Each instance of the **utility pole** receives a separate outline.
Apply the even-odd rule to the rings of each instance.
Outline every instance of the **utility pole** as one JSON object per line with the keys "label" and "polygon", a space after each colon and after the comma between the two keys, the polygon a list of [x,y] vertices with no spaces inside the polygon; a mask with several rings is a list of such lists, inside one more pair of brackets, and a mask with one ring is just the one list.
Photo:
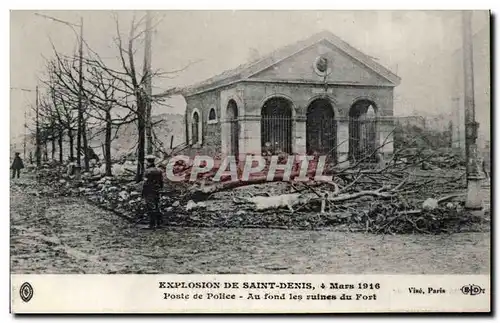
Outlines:
{"label": "utility pole", "polygon": [[36,144],[36,159],[37,167],[41,167],[41,159],[40,140],[40,136],[39,117],[39,102],[38,85],[37,85],[35,90],[36,94],[36,140],[35,138]]}
{"label": "utility pole", "polygon": [[23,159],[26,160],[26,150],[27,132],[27,114],[26,109],[25,107],[24,116],[24,130],[23,147]]}
{"label": "utility pole", "polygon": [[474,80],[473,65],[473,44],[471,28],[471,21],[472,11],[467,10],[462,12],[463,42],[463,56],[464,78],[464,97],[465,119],[466,145],[466,158],[467,194],[465,208],[472,210],[482,210],[482,202],[480,194],[481,182],[482,176],[480,176],[477,160],[477,147],[476,143],[478,128],[479,124],[475,120]]}
{"label": "utility pole", "polygon": [[144,88],[145,86],[145,92],[146,120],[146,144],[147,154],[153,154],[153,143],[152,128],[151,111],[152,107],[151,103],[152,91],[152,74],[151,70],[152,48],[152,24],[150,10],[146,11],[145,34],[145,48],[144,65],[143,70],[145,81]]}
{"label": "utility pole", "polygon": [[[77,129],[77,168],[81,169],[82,133],[83,127],[83,111],[82,100],[83,90],[82,92],[83,86],[83,18],[80,18],[80,24],[79,47],[79,83],[78,106]],[[88,152],[84,151],[84,159],[86,156]]]}
{"label": "utility pole", "polygon": [[[23,148],[23,159],[26,159],[26,154],[27,136],[27,128],[28,130],[27,123],[27,113],[26,108],[25,106],[24,117],[24,129]],[[26,92],[33,92],[33,90],[25,88],[20,88],[12,87],[9,89],[14,90],[18,90]],[[36,102],[37,108],[38,106],[38,96],[37,87],[35,91],[37,96],[36,98]],[[36,123],[38,126],[38,113],[36,115],[37,119]],[[30,150],[30,161],[32,152]],[[37,125],[37,129],[38,131],[38,127]],[[37,109],[38,112],[38,108]]]}
{"label": "utility pole", "polygon": [[[84,163],[85,171],[88,172],[89,170],[89,156],[87,136],[87,123],[83,115],[83,111],[84,109],[82,101],[83,91],[83,16],[80,19],[80,38],[79,61],[79,92],[80,116],[82,124],[81,129],[83,144]],[[88,108],[88,101],[85,107]]]}

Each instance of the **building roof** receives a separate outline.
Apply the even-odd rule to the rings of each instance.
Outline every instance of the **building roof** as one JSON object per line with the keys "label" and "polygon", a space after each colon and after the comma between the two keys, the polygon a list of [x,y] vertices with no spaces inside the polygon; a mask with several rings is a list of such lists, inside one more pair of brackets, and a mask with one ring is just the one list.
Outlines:
{"label": "building roof", "polygon": [[198,83],[178,90],[183,94],[188,96],[214,89],[244,80],[314,45],[325,40],[352,58],[358,61],[389,81],[395,86],[399,85],[401,79],[387,68],[378,63],[369,56],[363,53],[329,31],[322,31],[304,40],[282,47],[254,61],[243,64],[233,69],[227,70],[222,73]]}

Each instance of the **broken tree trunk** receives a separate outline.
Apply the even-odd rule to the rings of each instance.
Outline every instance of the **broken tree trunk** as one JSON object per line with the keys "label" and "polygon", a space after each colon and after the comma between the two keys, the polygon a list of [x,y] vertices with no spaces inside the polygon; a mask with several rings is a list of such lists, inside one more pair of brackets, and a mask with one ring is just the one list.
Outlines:
{"label": "broken tree trunk", "polygon": [[[251,178],[245,181],[238,180],[234,181],[228,181],[215,183],[213,184],[197,186],[192,186],[190,189],[191,193],[195,194],[204,195],[208,196],[215,193],[232,189],[244,186],[283,181],[286,182],[284,179],[284,174],[277,174],[271,179],[273,180],[268,180],[267,175],[260,176]],[[299,183],[303,181],[300,181],[293,180],[299,176],[299,172],[292,172],[288,182],[293,182]],[[306,177],[312,180],[315,174],[315,171],[311,171],[306,174]],[[317,183],[322,182],[320,181],[316,181]]]}
{"label": "broken tree trunk", "polygon": [[261,210],[287,208],[293,213],[293,207],[300,204],[315,203],[320,202],[322,206],[321,209],[324,213],[324,205],[327,202],[339,202],[351,200],[366,196],[376,197],[380,199],[384,199],[392,197],[394,193],[384,193],[381,189],[374,191],[362,191],[350,194],[341,194],[337,196],[328,196],[328,193],[319,194],[315,192],[307,193],[306,194],[296,193],[285,194],[274,196],[259,196],[248,198],[233,199],[236,204],[248,203],[253,204],[255,210]]}
{"label": "broken tree trunk", "polygon": [[111,146],[112,124],[111,114],[110,110],[112,109],[107,109],[106,112],[106,119],[105,140],[104,148],[105,168],[105,172],[106,176],[112,176],[112,169],[111,150]]}
{"label": "broken tree trunk", "polygon": [[59,161],[62,165],[63,161],[63,131],[61,130],[60,129],[58,139]]}
{"label": "broken tree trunk", "polygon": [[259,211],[263,210],[272,209],[276,209],[286,207],[293,213],[293,206],[300,204],[305,196],[299,193],[292,193],[290,194],[286,194],[275,196],[268,197],[262,196],[258,196],[249,198],[245,198],[241,199],[243,201],[238,201],[234,199],[235,204],[249,203],[254,205],[254,209]]}

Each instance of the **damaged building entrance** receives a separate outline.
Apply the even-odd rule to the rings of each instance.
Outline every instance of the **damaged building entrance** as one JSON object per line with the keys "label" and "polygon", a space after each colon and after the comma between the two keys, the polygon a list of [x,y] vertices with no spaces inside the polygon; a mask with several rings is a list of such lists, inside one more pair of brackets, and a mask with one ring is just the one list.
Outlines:
{"label": "damaged building entrance", "polygon": [[292,154],[292,103],[287,99],[279,97],[274,97],[267,100],[262,107],[261,116],[261,141],[262,153],[268,155],[275,155],[281,153]]}
{"label": "damaged building entrance", "polygon": [[352,161],[358,161],[365,158],[364,162],[375,162],[377,157],[374,152],[377,148],[377,120],[376,116],[377,112],[375,104],[369,100],[359,100],[352,105],[349,111],[349,159]]}
{"label": "damaged building entrance", "polygon": [[230,145],[230,153],[238,159],[239,153],[239,131],[238,114],[238,110],[236,102],[234,100],[230,100],[227,107],[227,121],[230,125],[229,129]]}
{"label": "damaged building entrance", "polygon": [[332,159],[332,161],[336,161],[336,124],[333,107],[328,99],[317,99],[310,104],[307,110],[306,129],[306,150],[308,155],[325,155]]}

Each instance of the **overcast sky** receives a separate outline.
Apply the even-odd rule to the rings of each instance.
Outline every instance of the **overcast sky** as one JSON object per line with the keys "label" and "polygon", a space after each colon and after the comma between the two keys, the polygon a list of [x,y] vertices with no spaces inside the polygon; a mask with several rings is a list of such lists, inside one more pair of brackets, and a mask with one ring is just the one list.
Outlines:
{"label": "overcast sky", "polygon": [[[154,18],[162,21],[157,25],[153,40],[153,54],[152,65],[154,69],[173,70],[181,68],[194,61],[199,61],[172,79],[165,79],[155,83],[156,91],[170,87],[192,84],[249,60],[251,49],[264,54],[277,48],[307,37],[322,30],[329,30],[360,50],[376,58],[402,78],[402,83],[396,90],[395,114],[434,113],[446,99],[445,93],[433,94],[443,75],[451,73],[447,57],[462,44],[459,12],[447,11],[261,11],[154,11]],[[35,15],[33,11],[11,11],[11,86],[34,89],[37,83],[37,76],[42,74],[45,68],[45,57],[52,57],[51,39],[60,52],[70,54],[76,50],[77,43],[75,34],[69,27]],[[116,35],[115,24],[110,11],[37,11],[40,13],[78,24],[80,15],[84,20],[84,37],[89,46],[110,62],[115,60],[117,52],[112,40]],[[21,134],[25,107],[34,101],[34,94],[12,90],[11,95],[11,135]],[[473,29],[477,30],[488,23],[488,12],[474,12]],[[133,13],[129,11],[118,12],[122,32],[126,35]],[[183,113],[183,99],[174,101],[176,109],[155,111],[159,113],[168,112]],[[138,62],[142,64],[142,54],[138,53]],[[144,12],[138,11],[136,15],[141,16]]]}

